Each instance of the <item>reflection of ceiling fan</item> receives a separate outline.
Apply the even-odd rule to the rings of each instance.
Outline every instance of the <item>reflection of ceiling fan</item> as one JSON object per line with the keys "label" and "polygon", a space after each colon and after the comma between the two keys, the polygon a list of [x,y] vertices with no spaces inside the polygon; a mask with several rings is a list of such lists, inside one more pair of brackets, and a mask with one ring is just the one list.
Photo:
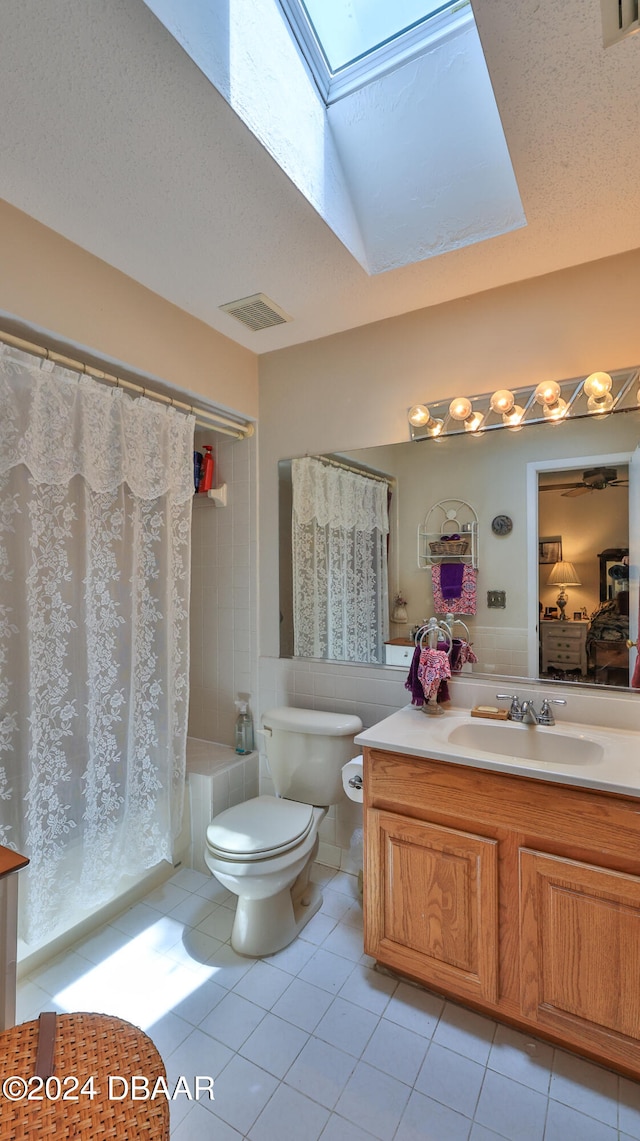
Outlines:
{"label": "reflection of ceiling fan", "polygon": [[539,489],[546,491],[552,490],[556,491],[562,490],[564,497],[573,497],[597,490],[602,490],[610,486],[628,486],[628,479],[617,479],[617,469],[609,467],[599,467],[584,471],[580,482],[549,484]]}

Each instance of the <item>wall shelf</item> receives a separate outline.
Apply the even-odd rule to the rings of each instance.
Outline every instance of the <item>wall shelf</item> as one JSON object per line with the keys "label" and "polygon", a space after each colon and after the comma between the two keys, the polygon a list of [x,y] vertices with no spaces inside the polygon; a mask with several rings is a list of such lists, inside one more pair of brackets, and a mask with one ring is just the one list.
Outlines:
{"label": "wall shelf", "polygon": [[[423,569],[446,562],[460,562],[478,568],[478,521],[476,512],[469,504],[461,500],[453,499],[440,501],[432,506],[428,512],[423,523],[418,526],[417,537],[417,566]],[[442,541],[444,537],[452,534],[459,534],[462,539],[468,540],[468,549],[463,555],[450,552],[434,553],[432,545]]]}
{"label": "wall shelf", "polygon": [[226,507],[228,503],[227,492],[227,485],[223,484],[217,488],[213,488],[206,492],[200,493],[194,493],[193,499],[194,505],[208,504],[212,504],[217,507]]}

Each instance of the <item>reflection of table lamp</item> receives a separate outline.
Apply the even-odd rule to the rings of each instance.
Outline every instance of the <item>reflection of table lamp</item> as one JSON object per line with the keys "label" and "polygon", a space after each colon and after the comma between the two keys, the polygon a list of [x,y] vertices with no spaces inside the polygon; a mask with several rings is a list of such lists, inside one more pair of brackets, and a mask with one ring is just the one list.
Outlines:
{"label": "reflection of table lamp", "polygon": [[568,599],[565,589],[568,586],[581,586],[582,584],[572,563],[567,561],[558,561],[554,565],[549,576],[548,585],[560,587],[560,591],[556,601],[560,611],[560,621],[565,618],[564,612]]}

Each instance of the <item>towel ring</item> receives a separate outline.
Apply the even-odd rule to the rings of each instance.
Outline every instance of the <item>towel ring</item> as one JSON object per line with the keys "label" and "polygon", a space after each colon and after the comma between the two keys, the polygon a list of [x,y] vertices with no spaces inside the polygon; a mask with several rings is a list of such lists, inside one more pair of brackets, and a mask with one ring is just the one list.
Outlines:
{"label": "towel ring", "polygon": [[468,628],[465,622],[460,619],[455,617],[453,613],[448,613],[446,616],[444,621],[447,627],[451,628],[456,625],[461,625],[466,635],[466,639],[469,644],[471,641],[471,636]]}
{"label": "towel ring", "polygon": [[[448,643],[447,655],[451,656],[453,641],[451,630],[444,624],[439,623],[433,616],[427,624],[417,632],[416,637],[421,650],[424,649],[424,639],[429,637],[429,648],[435,649],[438,641],[442,635],[447,639]],[[436,645],[430,645],[431,639],[435,635]]]}

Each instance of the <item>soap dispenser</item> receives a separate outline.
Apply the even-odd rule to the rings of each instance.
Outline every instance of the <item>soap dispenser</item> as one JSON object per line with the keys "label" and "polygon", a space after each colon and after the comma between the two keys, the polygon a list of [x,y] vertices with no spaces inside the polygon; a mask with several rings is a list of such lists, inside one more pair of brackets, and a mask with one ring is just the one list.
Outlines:
{"label": "soap dispenser", "polygon": [[237,712],[237,716],[235,726],[235,752],[241,755],[251,753],[254,748],[253,724],[251,714],[248,707],[248,703],[243,700],[237,700],[235,704]]}

